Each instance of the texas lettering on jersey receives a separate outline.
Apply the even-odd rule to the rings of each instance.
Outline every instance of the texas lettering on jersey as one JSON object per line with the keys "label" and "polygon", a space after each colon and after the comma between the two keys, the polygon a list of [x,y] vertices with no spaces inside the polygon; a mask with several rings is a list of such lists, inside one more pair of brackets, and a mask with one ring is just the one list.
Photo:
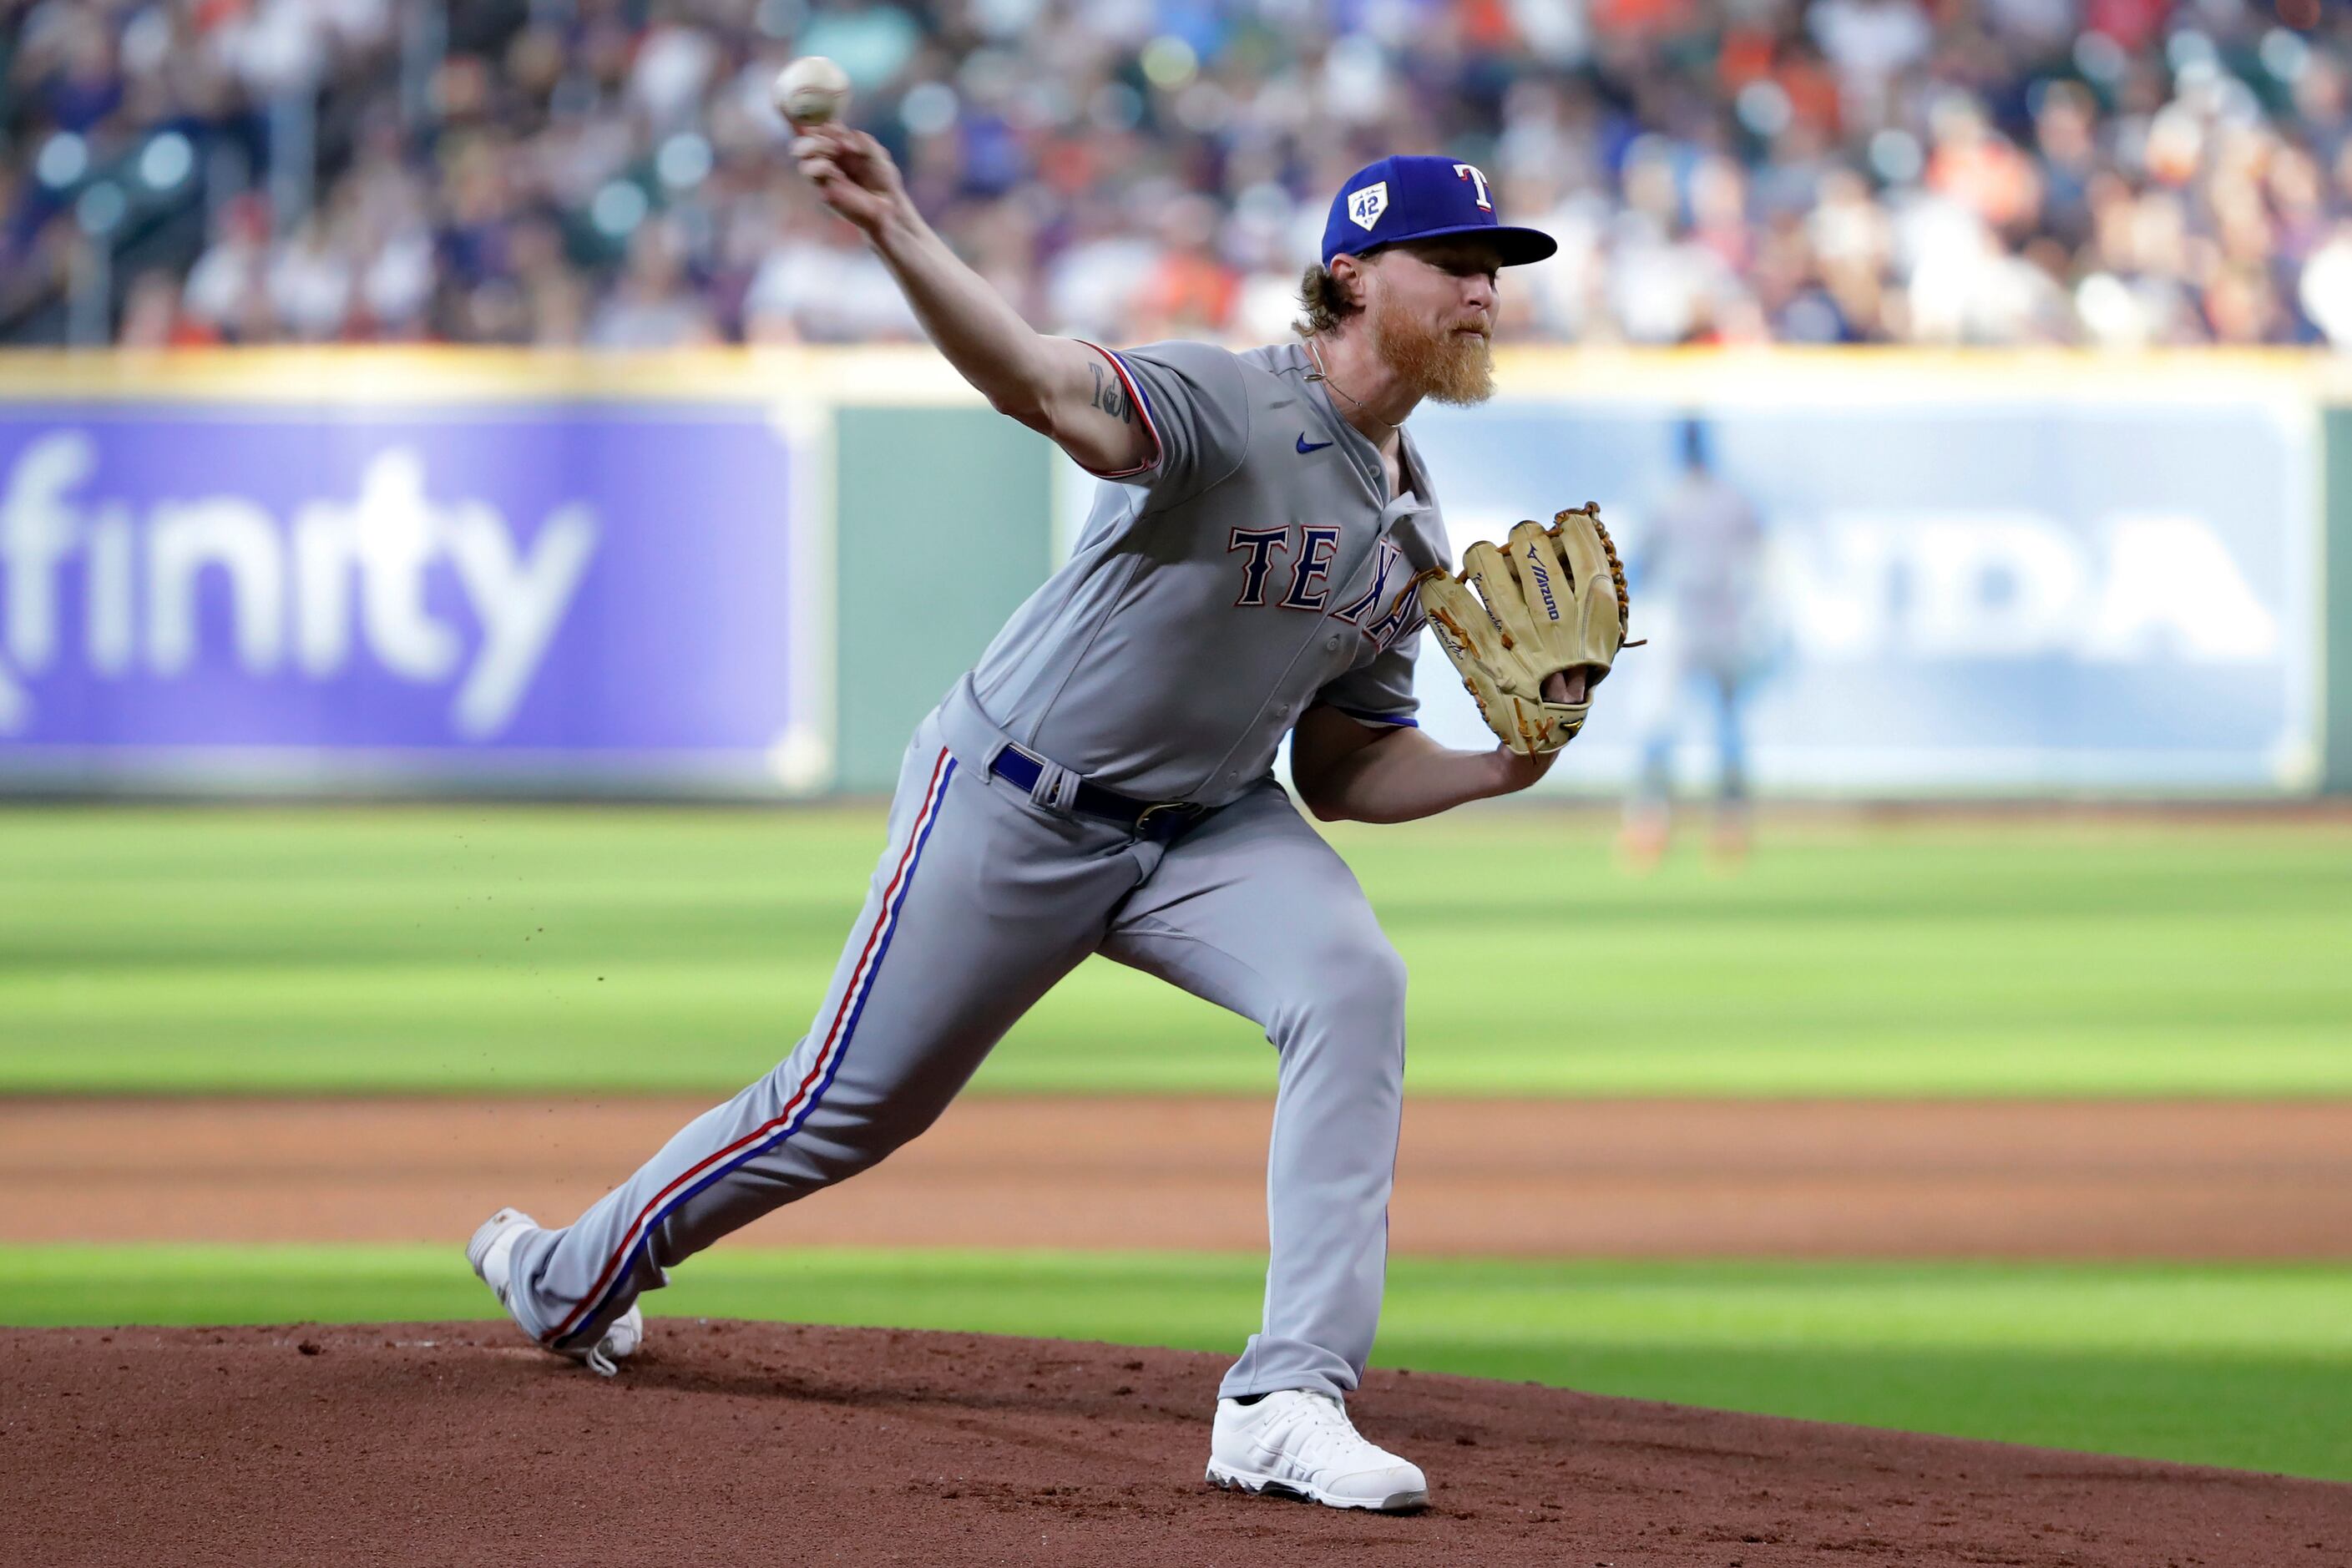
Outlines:
{"label": "texas lettering on jersey", "polygon": [[[1328,576],[1341,532],[1338,527],[1310,524],[1254,529],[1233,528],[1227,552],[1244,556],[1242,591],[1234,602],[1237,607],[1275,606],[1319,613],[1328,608],[1331,592]],[[1401,551],[1385,539],[1379,543],[1371,583],[1358,597],[1333,612],[1337,618],[1356,626],[1382,651],[1422,625]],[[1287,587],[1277,597],[1269,597],[1277,552],[1286,557]]]}

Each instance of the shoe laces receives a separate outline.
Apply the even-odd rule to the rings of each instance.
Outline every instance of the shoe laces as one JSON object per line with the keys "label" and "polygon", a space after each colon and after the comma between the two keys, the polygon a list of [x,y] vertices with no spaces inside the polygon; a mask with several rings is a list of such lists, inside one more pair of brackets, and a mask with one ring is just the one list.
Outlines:
{"label": "shoe laces", "polygon": [[597,1344],[587,1352],[583,1358],[584,1363],[590,1370],[601,1377],[611,1378],[617,1374],[617,1363],[605,1350],[610,1339],[600,1339]]}
{"label": "shoe laces", "polygon": [[1351,1456],[1354,1450],[1378,1451],[1353,1427],[1341,1403],[1331,1396],[1300,1390],[1300,1398],[1291,1402],[1291,1424],[1303,1438],[1300,1457],[1318,1464],[1329,1464]]}

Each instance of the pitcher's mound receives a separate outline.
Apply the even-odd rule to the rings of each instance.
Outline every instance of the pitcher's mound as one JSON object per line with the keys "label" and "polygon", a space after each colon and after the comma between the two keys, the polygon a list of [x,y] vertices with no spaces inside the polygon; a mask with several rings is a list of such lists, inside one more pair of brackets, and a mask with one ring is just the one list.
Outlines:
{"label": "pitcher's mound", "polygon": [[646,1349],[612,1382],[531,1350],[503,1324],[184,1330],[0,1331],[0,1510],[15,1560],[48,1564],[604,1564],[996,1563],[1197,1567],[1207,1563],[1588,1564],[1990,1563],[2322,1567],[2352,1555],[2352,1487],[1739,1415],[1440,1375],[1377,1372],[1350,1403],[1363,1430],[1426,1468],[1434,1506],[1415,1517],[1376,1517],[1214,1491],[1202,1480],[1219,1358],[1087,1342],[656,1319]]}

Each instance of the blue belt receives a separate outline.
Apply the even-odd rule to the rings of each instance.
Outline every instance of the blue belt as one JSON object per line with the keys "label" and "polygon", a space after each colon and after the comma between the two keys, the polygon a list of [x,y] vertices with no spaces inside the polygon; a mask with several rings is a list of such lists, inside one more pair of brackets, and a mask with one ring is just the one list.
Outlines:
{"label": "blue belt", "polygon": [[[1076,812],[1111,821],[1155,840],[1173,837],[1193,824],[1209,808],[1191,802],[1146,802],[1079,780],[1067,804]],[[1012,744],[1003,747],[990,764],[990,771],[1023,790],[1033,790],[1045,767],[1042,760]]]}

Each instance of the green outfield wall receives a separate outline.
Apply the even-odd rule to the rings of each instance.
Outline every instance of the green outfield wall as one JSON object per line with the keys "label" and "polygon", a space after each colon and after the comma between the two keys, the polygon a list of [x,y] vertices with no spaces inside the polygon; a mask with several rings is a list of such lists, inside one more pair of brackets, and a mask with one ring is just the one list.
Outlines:
{"label": "green outfield wall", "polygon": [[854,794],[887,793],[894,786],[909,732],[1052,567],[1054,449],[1045,438],[985,407],[847,406],[836,411],[836,788]]}

